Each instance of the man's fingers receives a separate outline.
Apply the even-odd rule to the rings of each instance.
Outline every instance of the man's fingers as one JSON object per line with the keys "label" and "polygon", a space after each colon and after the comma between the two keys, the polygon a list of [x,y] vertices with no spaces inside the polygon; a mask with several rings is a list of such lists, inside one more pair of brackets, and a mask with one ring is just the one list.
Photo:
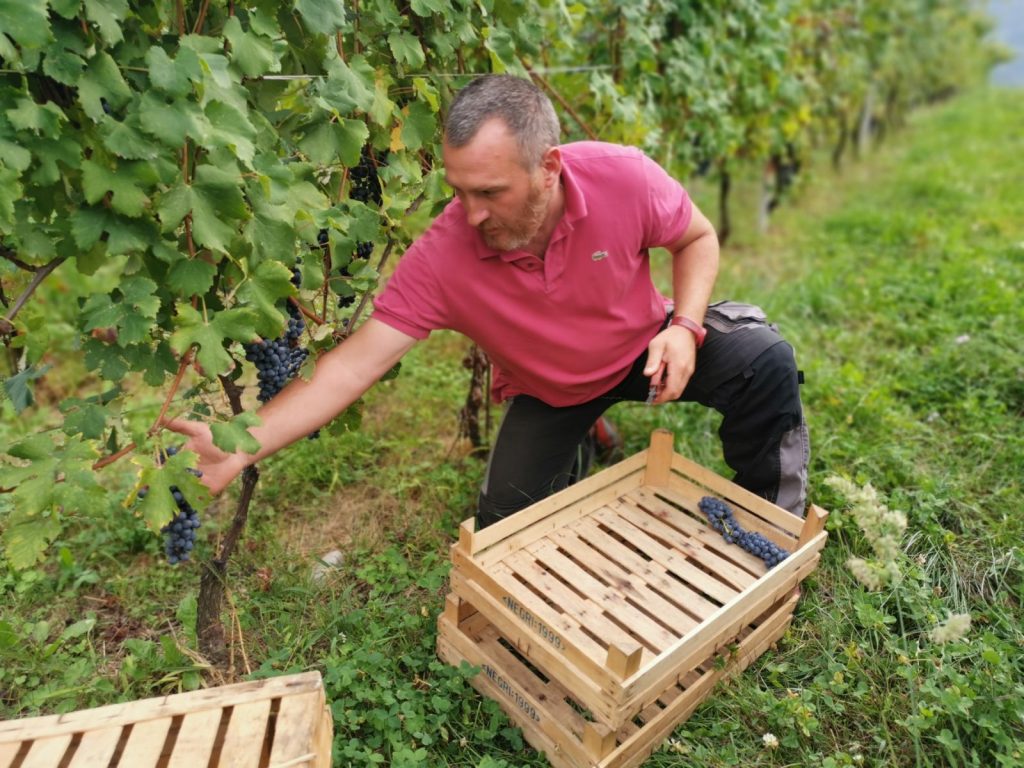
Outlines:
{"label": "man's fingers", "polygon": [[190,437],[200,437],[204,432],[204,425],[200,422],[196,422],[184,419],[179,419],[174,419],[163,421],[163,426],[172,431]]}

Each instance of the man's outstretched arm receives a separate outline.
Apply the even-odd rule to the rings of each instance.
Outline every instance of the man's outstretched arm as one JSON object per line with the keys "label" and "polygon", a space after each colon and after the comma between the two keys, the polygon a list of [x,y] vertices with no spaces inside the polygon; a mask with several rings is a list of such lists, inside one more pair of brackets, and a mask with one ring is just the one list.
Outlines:
{"label": "man's outstretched arm", "polygon": [[198,468],[202,473],[202,481],[216,494],[223,490],[243,469],[322,427],[355,401],[408,352],[417,340],[371,317],[340,345],[317,360],[313,377],[308,381],[297,378],[257,412],[262,424],[249,430],[262,446],[255,454],[227,453],[214,446],[209,426],[202,422],[179,419],[168,421],[166,427],[189,438],[184,447],[199,456]]}

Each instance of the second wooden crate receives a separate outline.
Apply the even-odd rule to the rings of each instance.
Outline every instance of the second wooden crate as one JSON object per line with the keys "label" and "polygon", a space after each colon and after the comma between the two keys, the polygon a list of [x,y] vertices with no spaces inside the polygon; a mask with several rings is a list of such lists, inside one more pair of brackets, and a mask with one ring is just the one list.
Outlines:
{"label": "second wooden crate", "polygon": [[[784,598],[816,567],[826,539],[824,510],[813,506],[803,520],[674,452],[671,432],[657,430],[648,449],[477,533],[471,519],[464,522],[452,551],[451,587],[455,594],[474,608],[528,660],[546,670],[601,722],[613,729],[619,729],[709,657],[733,641],[745,627]],[[743,529],[759,532],[791,554],[770,571],[762,560],[725,541],[697,507],[700,498],[710,495],[727,501]]]}
{"label": "second wooden crate", "polygon": [[56,715],[0,722],[0,768],[170,768],[228,768],[330,768],[333,726],[319,672],[309,672],[117,704]]}

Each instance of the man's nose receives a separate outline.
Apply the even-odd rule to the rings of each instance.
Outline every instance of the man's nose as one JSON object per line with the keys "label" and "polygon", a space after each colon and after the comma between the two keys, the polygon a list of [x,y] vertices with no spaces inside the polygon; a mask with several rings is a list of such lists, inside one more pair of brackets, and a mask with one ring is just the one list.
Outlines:
{"label": "man's nose", "polygon": [[490,214],[486,206],[468,199],[463,201],[468,224],[474,228],[478,227],[489,218]]}

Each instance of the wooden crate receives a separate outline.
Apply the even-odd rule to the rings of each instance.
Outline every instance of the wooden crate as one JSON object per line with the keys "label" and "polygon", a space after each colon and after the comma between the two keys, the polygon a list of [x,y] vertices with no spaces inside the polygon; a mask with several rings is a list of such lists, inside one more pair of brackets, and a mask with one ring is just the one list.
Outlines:
{"label": "wooden crate", "polygon": [[[673,437],[666,429],[654,432],[650,448],[477,533],[471,520],[464,522],[452,551],[452,591],[479,613],[529,660],[547,671],[598,719],[614,730],[626,723],[795,588],[816,567],[826,539],[824,511],[814,506],[803,520],[673,452]],[[742,528],[759,532],[792,553],[781,564],[769,570],[760,559],[727,542],[712,528],[696,504],[706,494],[727,500]]]}
{"label": "wooden crate", "polygon": [[482,613],[473,611],[471,605],[452,595],[439,621],[438,650],[440,657],[455,666],[465,661],[482,669],[470,682],[484,695],[495,700],[523,732],[524,738],[556,768],[633,768],[640,765],[710,694],[718,680],[741,671],[770,647],[788,628],[797,598],[796,590],[741,630],[733,645],[703,659],[630,720],[613,729],[597,721],[565,686],[546,671],[529,662],[491,625]]}
{"label": "wooden crate", "polygon": [[169,768],[226,767],[249,768],[330,768],[333,724],[319,672],[310,672],[112,705],[64,714],[0,722],[0,768],[151,768],[158,766]]}

